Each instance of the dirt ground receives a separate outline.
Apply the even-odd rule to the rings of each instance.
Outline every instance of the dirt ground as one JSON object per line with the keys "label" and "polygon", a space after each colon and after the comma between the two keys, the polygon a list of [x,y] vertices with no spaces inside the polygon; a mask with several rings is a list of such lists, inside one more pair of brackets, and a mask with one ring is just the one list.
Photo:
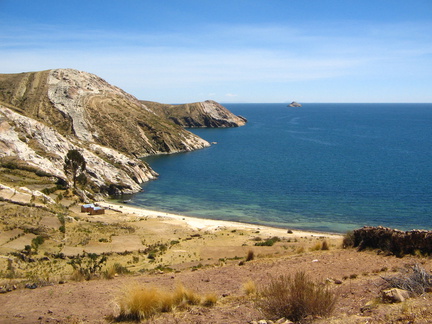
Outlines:
{"label": "dirt ground", "polygon": [[[397,271],[420,261],[424,262],[423,267],[430,271],[432,267],[431,260],[412,257],[399,258],[379,255],[374,252],[357,252],[351,249],[345,250],[337,250],[308,252],[299,255],[260,259],[247,262],[240,266],[238,261],[232,261],[225,265],[206,267],[194,271],[186,270],[180,272],[146,275],[119,276],[112,280],[95,280],[52,285],[34,289],[19,289],[6,294],[0,294],[0,323],[104,323],[111,322],[110,317],[118,312],[116,300],[128,285],[143,285],[171,289],[180,281],[185,287],[201,293],[214,292],[220,297],[214,308],[193,306],[186,310],[163,314],[147,321],[153,323],[246,323],[263,318],[252,299],[246,295],[242,287],[246,281],[253,280],[258,286],[265,285],[269,277],[284,274],[292,274],[300,270],[304,271],[312,277],[324,281],[329,280],[331,287],[339,296],[336,308],[336,320],[339,316],[342,322],[361,323],[373,323],[371,313],[363,314],[359,310],[368,302],[377,297],[385,281],[380,277],[393,275]],[[385,318],[380,322],[378,312],[374,322],[385,323]],[[342,281],[342,284],[334,284],[334,279]]]}
{"label": "dirt ground", "polygon": [[[246,323],[266,319],[257,306],[255,297],[246,293],[244,286],[247,282],[253,282],[259,290],[280,275],[291,275],[302,271],[315,280],[327,285],[338,297],[334,314],[330,319],[309,318],[308,322],[321,323],[432,323],[431,293],[401,304],[389,305],[380,303],[365,307],[367,303],[377,298],[385,283],[384,277],[394,276],[418,263],[429,273],[432,269],[432,258],[417,256],[408,256],[401,258],[379,254],[375,251],[358,252],[353,249],[342,249],[342,236],[325,233],[314,233],[237,223],[206,220],[117,206],[107,210],[104,215],[91,216],[80,212],[79,205],[70,206],[67,215],[62,218],[57,211],[31,208],[2,201],[1,205],[0,252],[0,307],[0,323],[112,323],[119,312],[118,300],[129,286],[153,287],[169,291],[179,284],[202,295],[213,293],[219,298],[213,307],[192,306],[157,315],[143,322],[152,323]],[[108,260],[96,277],[88,281],[75,281],[70,260],[85,252],[107,255]],[[101,274],[117,264],[127,270],[128,274],[119,274],[108,279]],[[279,240],[272,246],[256,246],[275,236]],[[33,241],[42,235],[46,238],[36,248]],[[25,249],[31,247],[32,255],[21,260]],[[254,260],[246,261],[246,255],[253,252]],[[325,241],[329,249],[321,249]],[[6,293],[4,287],[14,287]],[[38,284],[32,287],[32,280]]]}

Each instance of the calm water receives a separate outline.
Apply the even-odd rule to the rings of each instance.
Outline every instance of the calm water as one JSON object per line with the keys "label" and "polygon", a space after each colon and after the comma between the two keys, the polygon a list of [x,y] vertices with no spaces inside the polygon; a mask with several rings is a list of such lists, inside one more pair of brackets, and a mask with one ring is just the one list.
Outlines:
{"label": "calm water", "polygon": [[206,149],[188,153],[154,157],[146,159],[160,175],[159,179],[143,185],[144,192],[132,197],[132,204],[147,208],[206,218],[230,220],[292,228],[340,232],[368,225],[381,225],[407,230],[415,228],[432,229],[432,104],[304,104],[302,108],[289,108],[284,104],[225,104],[235,114],[245,116],[249,121],[246,126],[232,129],[200,129],[192,131],[206,140],[218,143]]}

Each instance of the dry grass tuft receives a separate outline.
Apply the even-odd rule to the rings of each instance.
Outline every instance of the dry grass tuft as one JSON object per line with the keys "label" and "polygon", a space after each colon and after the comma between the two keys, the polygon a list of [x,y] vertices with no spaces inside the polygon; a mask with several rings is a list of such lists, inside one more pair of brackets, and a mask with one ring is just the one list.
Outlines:
{"label": "dry grass tuft", "polygon": [[257,291],[256,285],[254,281],[250,279],[248,281],[243,284],[243,289],[246,295],[250,296],[251,295],[256,295]]}
{"label": "dry grass tuft", "polygon": [[305,252],[305,247],[302,245],[298,247],[296,251],[297,254],[301,254]]}
{"label": "dry grass tuft", "polygon": [[203,306],[209,307],[213,306],[217,303],[218,297],[215,293],[210,293],[206,295],[203,300],[202,303]]}
{"label": "dry grass tuft", "polygon": [[381,277],[388,283],[389,287],[398,288],[409,291],[412,295],[417,296],[423,295],[426,292],[430,292],[432,289],[432,275],[419,265],[415,264],[410,271],[404,274],[394,277]]}
{"label": "dry grass tuft", "polygon": [[127,288],[117,302],[120,309],[119,315],[114,319],[118,321],[139,321],[144,319],[148,319],[159,313],[166,312],[170,312],[177,308],[183,308],[192,305],[202,305],[208,307],[215,305],[218,299],[217,295],[213,293],[209,293],[204,297],[193,291],[185,288],[182,284],[178,284],[173,292],[169,292],[152,287],[134,286]]}
{"label": "dry grass tuft", "polygon": [[336,295],[325,286],[317,283],[308,278],[304,272],[298,272],[292,277],[283,275],[275,279],[271,279],[270,283],[261,290],[260,294],[262,298],[258,301],[258,305],[268,317],[276,319],[284,317],[293,321],[300,321],[309,315],[322,317],[329,316],[334,309],[336,301]]}
{"label": "dry grass tuft", "polygon": [[157,313],[162,311],[162,307],[164,299],[163,296],[164,294],[154,288],[134,287],[136,288],[130,288],[127,290],[119,301],[120,313],[117,319],[120,320],[133,320],[138,321],[142,319],[150,318]]}
{"label": "dry grass tuft", "polygon": [[311,252],[312,251],[316,251],[321,250],[321,248],[322,246],[320,242],[316,242],[314,245],[309,248]]}
{"label": "dry grass tuft", "polygon": [[190,305],[196,305],[200,304],[201,300],[201,296],[195,292],[189,289],[187,289],[183,286],[184,285],[180,283],[178,284],[177,284],[173,295],[174,303],[177,305],[183,305],[181,304]]}

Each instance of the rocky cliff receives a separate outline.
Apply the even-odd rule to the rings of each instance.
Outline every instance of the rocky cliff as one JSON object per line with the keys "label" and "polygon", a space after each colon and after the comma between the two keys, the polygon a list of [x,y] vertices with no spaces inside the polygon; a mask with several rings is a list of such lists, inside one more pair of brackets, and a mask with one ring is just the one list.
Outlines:
{"label": "rocky cliff", "polygon": [[237,127],[245,125],[247,121],[244,117],[235,115],[227,109],[215,101],[208,100],[204,102],[198,102],[189,104],[175,105],[162,104],[148,101],[143,101],[143,103],[159,115],[172,121],[176,124],[185,127],[233,127]]}
{"label": "rocky cliff", "polygon": [[58,69],[48,71],[7,75],[0,75],[0,101],[10,105],[9,108],[23,115],[49,125],[63,135],[70,136],[85,142],[92,142],[109,147],[124,153],[139,157],[151,154],[170,153],[194,150],[208,146],[207,142],[187,131],[158,116],[134,97],[93,74],[70,69]]}
{"label": "rocky cliff", "polygon": [[87,162],[87,175],[94,190],[111,194],[136,192],[140,190],[139,183],[155,178],[157,174],[138,158],[152,154],[164,154],[188,151],[208,147],[209,143],[157,114],[150,108],[129,94],[93,74],[70,69],[56,69],[47,71],[15,74],[0,74],[0,158],[13,157],[29,165],[63,180],[68,181],[63,169],[64,158],[69,149],[79,149]]}

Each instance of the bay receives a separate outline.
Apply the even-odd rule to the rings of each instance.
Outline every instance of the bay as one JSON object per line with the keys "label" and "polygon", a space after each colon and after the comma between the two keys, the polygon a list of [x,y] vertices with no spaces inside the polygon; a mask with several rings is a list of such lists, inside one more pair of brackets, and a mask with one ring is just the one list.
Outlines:
{"label": "bay", "polygon": [[145,208],[204,218],[228,220],[296,229],[342,232],[366,225],[379,225],[406,230],[415,228],[432,229],[432,104],[305,104],[300,108],[289,107],[285,104],[224,104],[230,110],[249,119],[244,127],[224,129],[192,129],[191,131],[210,142],[217,142],[208,149],[185,153],[150,157],[145,159],[160,175],[159,179],[142,185],[144,191],[131,197],[131,204]]}

